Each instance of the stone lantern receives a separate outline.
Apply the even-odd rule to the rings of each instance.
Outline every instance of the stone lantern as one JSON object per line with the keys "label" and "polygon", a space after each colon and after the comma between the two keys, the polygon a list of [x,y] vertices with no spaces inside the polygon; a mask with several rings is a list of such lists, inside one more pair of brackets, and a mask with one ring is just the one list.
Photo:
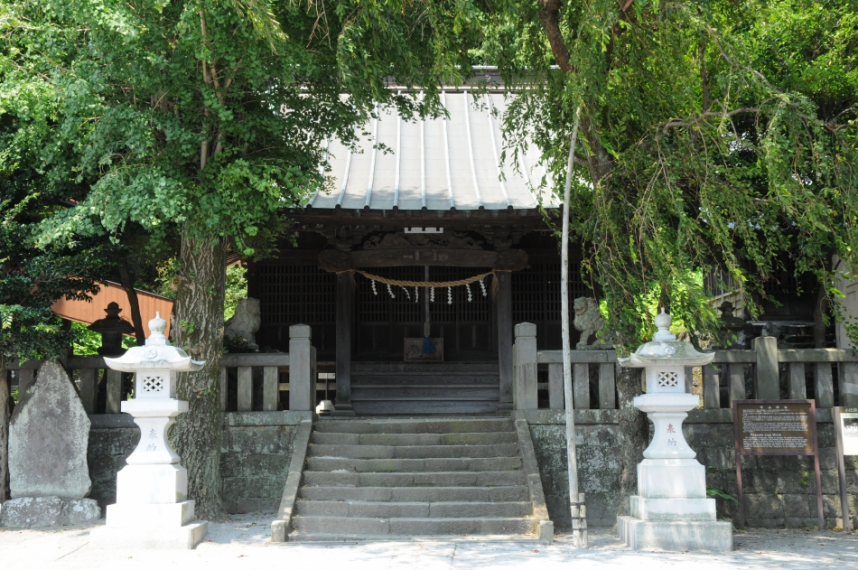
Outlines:
{"label": "stone lantern", "polygon": [[688,445],[683,434],[682,424],[688,413],[700,403],[697,396],[686,392],[685,367],[704,366],[713,361],[714,353],[699,353],[689,342],[681,342],[668,330],[673,319],[663,311],[655,319],[658,330],[653,340],[641,346],[630,357],[617,359],[622,367],[645,368],[646,380],[646,394],[634,398],[634,406],[647,414],[653,425],[653,439],[644,453],[644,459],[638,466],[638,494],[630,498],[630,516],[618,517],[617,531],[620,539],[633,549],[697,550],[730,551],[732,547],[732,528],[730,522],[717,522],[715,500],[706,496],[705,467],[695,459],[696,454]]}
{"label": "stone lantern", "polygon": [[123,334],[133,334],[135,331],[133,325],[119,316],[119,314],[122,310],[116,302],[110,302],[105,310],[107,316],[91,324],[87,328],[101,334],[102,338],[102,345],[98,350],[99,356],[121,356],[126,351],[122,347],[122,338]]}
{"label": "stone lantern", "polygon": [[194,361],[181,349],[170,345],[164,334],[167,323],[157,314],[149,323],[150,335],[143,346],[132,347],[120,358],[105,358],[106,365],[115,370],[135,373],[134,399],[121,402],[121,411],[132,415],[141,432],[141,438],[135,450],[127,459],[127,465],[117,475],[117,502],[106,508],[106,526],[92,530],[90,544],[97,548],[192,548],[206,535],[208,522],[195,520],[193,500],[187,500],[187,472],[167,440],[167,432],[177,416],[188,410],[188,402],[176,399],[177,372],[200,370],[205,362]]}

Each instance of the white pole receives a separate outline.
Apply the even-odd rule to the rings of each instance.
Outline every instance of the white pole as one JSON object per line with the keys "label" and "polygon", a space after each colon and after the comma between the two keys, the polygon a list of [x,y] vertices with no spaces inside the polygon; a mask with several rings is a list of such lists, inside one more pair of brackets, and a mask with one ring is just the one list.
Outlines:
{"label": "white pole", "polygon": [[569,318],[568,279],[569,206],[575,150],[580,118],[580,105],[576,112],[571,139],[563,200],[561,259],[561,313],[563,369],[567,447],[570,506],[574,545],[581,547],[587,547],[586,507],[584,505],[584,495],[579,493],[576,440],[574,418],[574,408],[572,386],[570,326]]}

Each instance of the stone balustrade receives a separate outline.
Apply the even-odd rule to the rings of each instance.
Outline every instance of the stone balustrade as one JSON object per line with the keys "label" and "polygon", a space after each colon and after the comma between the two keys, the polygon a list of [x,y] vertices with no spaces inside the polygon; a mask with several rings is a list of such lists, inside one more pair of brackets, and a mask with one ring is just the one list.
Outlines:
{"label": "stone balustrade", "polygon": [[[836,405],[858,407],[858,357],[851,350],[835,349],[778,349],[774,337],[754,338],[752,350],[718,350],[711,365],[686,369],[687,392],[700,394],[704,409],[732,408],[732,401],[742,399],[804,399],[815,396],[818,408],[830,408]],[[562,354],[560,350],[536,350],[536,326],[529,323],[519,323],[515,328],[515,342],[513,346],[513,385],[515,409],[564,409]],[[572,350],[571,354],[574,404],[576,409],[616,410],[616,352],[612,350]],[[692,389],[694,378],[702,385]]]}
{"label": "stone balustrade", "polygon": [[[316,405],[316,391],[325,389],[325,384],[320,384],[317,379],[316,351],[311,342],[311,328],[307,325],[293,325],[290,329],[290,353],[235,353],[225,354],[221,357],[220,378],[221,411],[226,412],[251,412],[260,407],[254,399],[254,376],[262,378],[261,407],[262,412],[278,411],[281,401],[280,392],[288,392],[288,411],[313,411]],[[72,356],[63,360],[63,365],[75,382],[85,410],[91,416],[120,414],[120,404],[126,395],[123,390],[123,375],[128,381],[132,375],[107,368],[102,356]],[[19,392],[23,392],[35,379],[35,373],[44,361],[33,360],[20,364],[14,360],[7,364],[7,370],[11,371]],[[106,396],[102,405],[98,402],[99,378],[105,383]],[[233,391],[236,395],[233,401],[228,397]],[[110,423],[98,422],[105,426]]]}

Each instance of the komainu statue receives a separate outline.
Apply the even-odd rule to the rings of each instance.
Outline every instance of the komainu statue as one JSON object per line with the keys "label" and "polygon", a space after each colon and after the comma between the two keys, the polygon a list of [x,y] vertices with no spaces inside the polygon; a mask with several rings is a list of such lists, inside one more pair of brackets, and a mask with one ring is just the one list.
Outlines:
{"label": "komainu statue", "polygon": [[225,322],[225,329],[224,333],[226,338],[232,341],[236,341],[242,339],[246,340],[247,349],[257,352],[259,348],[255,341],[255,333],[259,330],[261,322],[259,300],[253,298],[239,299],[234,316]]}
{"label": "komainu statue", "polygon": [[605,328],[605,320],[600,313],[598,303],[595,298],[580,297],[575,299],[573,305],[575,313],[574,320],[574,328],[582,333],[575,349],[581,350],[598,345],[600,347],[606,343],[601,339],[596,340],[592,346],[588,344],[589,338]]}

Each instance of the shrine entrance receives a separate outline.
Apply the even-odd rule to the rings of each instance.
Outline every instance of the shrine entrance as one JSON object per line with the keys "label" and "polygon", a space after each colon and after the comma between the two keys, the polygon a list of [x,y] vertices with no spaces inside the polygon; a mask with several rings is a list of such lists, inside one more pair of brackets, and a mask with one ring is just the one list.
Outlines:
{"label": "shrine entrance", "polygon": [[[486,413],[497,413],[500,396],[494,301],[491,295],[491,276],[469,285],[448,288],[398,287],[376,282],[359,273],[354,276],[355,301],[354,314],[355,335],[351,371],[351,403],[355,413],[372,415]],[[367,273],[392,280],[416,282],[424,281],[441,282],[459,281],[492,270],[479,268],[403,266],[367,269]],[[432,344],[431,352],[427,353],[424,336],[427,331]]]}

